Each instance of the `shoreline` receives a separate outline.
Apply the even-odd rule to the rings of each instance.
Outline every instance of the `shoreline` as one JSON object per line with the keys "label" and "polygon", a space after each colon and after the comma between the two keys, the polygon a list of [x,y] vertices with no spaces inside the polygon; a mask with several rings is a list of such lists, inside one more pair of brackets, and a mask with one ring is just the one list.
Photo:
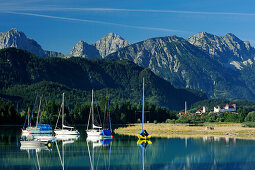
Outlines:
{"label": "shoreline", "polygon": [[[206,123],[202,126],[190,126],[186,124],[179,124],[161,123],[155,124],[151,123],[147,123],[145,124],[144,125],[145,129],[153,136],[151,137],[160,137],[173,138],[177,137],[180,138],[185,138],[189,137],[194,138],[204,138],[206,137],[225,138],[250,139],[251,139],[255,140],[255,128],[243,127],[241,123]],[[122,135],[136,136],[141,130],[142,126],[141,124],[130,124],[126,126],[128,127],[121,127],[117,129],[114,130],[115,133]]]}

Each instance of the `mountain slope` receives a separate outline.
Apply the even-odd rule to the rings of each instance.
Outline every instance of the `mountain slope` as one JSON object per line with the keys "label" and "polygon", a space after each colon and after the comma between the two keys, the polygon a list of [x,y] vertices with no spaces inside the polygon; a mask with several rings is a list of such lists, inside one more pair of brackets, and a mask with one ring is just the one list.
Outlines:
{"label": "mountain slope", "polygon": [[182,38],[174,36],[162,37],[150,39],[130,45],[121,49],[114,53],[107,56],[108,59],[127,59],[145,68],[148,68],[161,77],[169,81],[173,84],[177,86],[203,90],[210,96],[216,97],[237,98],[246,98],[251,99],[255,97],[255,96],[247,87],[245,83],[238,78],[240,74],[239,72],[232,70],[231,71],[218,61],[213,59],[210,55],[191,44],[186,40]]}
{"label": "mountain slope", "polygon": [[0,49],[2,49],[10,47],[14,47],[19,49],[23,49],[28,51],[36,55],[37,56],[42,57],[63,56],[63,54],[57,52],[49,51],[44,51],[38,43],[34,40],[26,36],[23,32],[19,32],[16,28],[14,28],[5,33],[0,33]]}
{"label": "mountain slope", "polygon": [[245,63],[242,63],[246,61],[251,62],[251,61],[255,56],[255,50],[250,44],[248,41],[243,41],[241,40],[233,34],[229,33],[224,36],[218,36],[210,34],[205,32],[201,32],[201,33],[196,34],[189,38],[188,39],[189,42],[203,50],[209,54],[215,59],[221,62],[221,63],[230,64],[234,66],[238,69],[242,69]]}
{"label": "mountain slope", "polygon": [[[20,85],[26,86],[26,87],[35,85],[43,81],[59,83],[71,89],[76,89],[89,92],[93,88],[96,90],[103,90],[105,95],[107,91],[111,91],[112,95],[119,99],[129,99],[135,102],[140,102],[141,98],[141,89],[142,77],[144,77],[146,82],[146,98],[150,103],[157,104],[173,109],[181,109],[185,100],[191,104],[195,102],[207,98],[204,94],[200,92],[192,90],[187,90],[173,87],[170,83],[158,77],[148,69],[144,69],[127,60],[120,61],[96,59],[92,60],[74,57],[69,59],[53,58],[38,58],[25,51],[12,48],[6,49],[0,50],[0,62],[1,70],[0,78],[1,82],[0,87],[5,95],[11,95],[24,94]],[[85,98],[89,101],[89,95]],[[45,87],[40,85],[40,89]],[[33,88],[29,88],[32,93]],[[46,93],[48,93],[46,88]]]}

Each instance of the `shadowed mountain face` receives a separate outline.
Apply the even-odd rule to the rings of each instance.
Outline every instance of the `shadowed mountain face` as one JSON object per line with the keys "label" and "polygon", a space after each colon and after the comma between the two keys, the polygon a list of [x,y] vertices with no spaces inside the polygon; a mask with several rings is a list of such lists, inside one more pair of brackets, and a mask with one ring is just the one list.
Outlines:
{"label": "shadowed mountain face", "polygon": [[[26,51],[13,48],[0,50],[0,64],[1,68],[0,81],[0,87],[4,95],[16,96],[19,97],[27,96],[33,99],[35,91],[40,90],[44,95],[54,93],[60,89],[64,90],[75,91],[70,93],[80,95],[84,92],[89,93],[91,89],[109,91],[113,98],[120,100],[129,100],[137,103],[141,100],[142,82],[142,78],[145,77],[146,87],[146,100],[151,103],[167,107],[173,109],[182,109],[184,101],[188,101],[190,104],[207,98],[204,93],[195,90],[175,88],[167,81],[157,76],[148,69],[145,69],[127,60],[117,61],[112,60],[96,59],[91,60],[77,57],[73,57],[69,59],[55,58],[39,58]],[[23,91],[29,89],[29,91]],[[53,84],[49,82],[54,82]]]}
{"label": "shadowed mountain face", "polygon": [[107,56],[108,59],[127,59],[145,68],[149,68],[157,75],[169,81],[173,84],[177,86],[203,90],[210,96],[214,97],[241,98],[252,99],[255,97],[254,92],[251,92],[244,80],[240,80],[240,73],[238,69],[233,69],[225,66],[225,64],[219,60],[214,59],[214,57],[206,51],[192,44],[188,41],[182,38],[174,36],[154,38],[130,45],[121,49],[114,53]]}

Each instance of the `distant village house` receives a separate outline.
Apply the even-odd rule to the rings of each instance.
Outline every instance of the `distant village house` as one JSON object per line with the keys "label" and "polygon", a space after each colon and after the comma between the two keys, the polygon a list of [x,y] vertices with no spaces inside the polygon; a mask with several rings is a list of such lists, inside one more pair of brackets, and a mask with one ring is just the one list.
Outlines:
{"label": "distant village house", "polygon": [[236,112],[236,104],[232,104],[232,105],[227,104],[224,106],[220,106],[214,107],[214,113],[219,113],[222,112],[220,113],[229,112]]}
{"label": "distant village house", "polygon": [[[204,105],[203,108],[198,110],[194,113],[189,113],[189,115],[201,115],[206,112],[206,108]],[[188,113],[183,112],[179,112],[179,115],[185,115]]]}
{"label": "distant village house", "polygon": [[199,110],[198,110],[194,113],[197,115],[201,115],[206,112],[206,109],[204,105],[203,108]]}

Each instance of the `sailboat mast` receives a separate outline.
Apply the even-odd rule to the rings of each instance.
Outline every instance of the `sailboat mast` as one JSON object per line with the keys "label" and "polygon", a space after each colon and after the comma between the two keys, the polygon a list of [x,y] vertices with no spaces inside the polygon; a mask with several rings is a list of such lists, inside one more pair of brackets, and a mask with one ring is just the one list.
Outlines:
{"label": "sailboat mast", "polygon": [[39,116],[40,112],[41,102],[42,96],[40,99],[38,112],[37,116],[36,127],[38,127]]}
{"label": "sailboat mast", "polygon": [[92,129],[94,125],[94,114],[93,101],[93,88],[92,90],[92,100],[91,105],[92,119]]}
{"label": "sailboat mast", "polygon": [[63,159],[62,157],[63,163],[62,161],[63,165],[63,170],[64,170],[64,141],[62,139],[62,147]]}
{"label": "sailboat mast", "polygon": [[142,130],[143,130],[144,116],[144,77],[143,80],[143,92],[142,105]]}
{"label": "sailboat mast", "polygon": [[187,113],[187,102],[185,100],[185,116]]}
{"label": "sailboat mast", "polygon": [[63,92],[62,101],[62,129],[63,131],[64,118],[64,94]]}
{"label": "sailboat mast", "polygon": [[28,126],[29,128],[29,124],[30,112],[30,107],[28,107]]}
{"label": "sailboat mast", "polygon": [[110,113],[109,102],[109,98],[108,100],[108,105],[109,117],[109,121],[110,131],[112,131],[111,124]]}
{"label": "sailboat mast", "polygon": [[144,155],[145,157],[144,153],[144,149],[142,149],[142,155],[143,153],[142,157],[143,163],[143,168],[142,169],[144,170]]}

